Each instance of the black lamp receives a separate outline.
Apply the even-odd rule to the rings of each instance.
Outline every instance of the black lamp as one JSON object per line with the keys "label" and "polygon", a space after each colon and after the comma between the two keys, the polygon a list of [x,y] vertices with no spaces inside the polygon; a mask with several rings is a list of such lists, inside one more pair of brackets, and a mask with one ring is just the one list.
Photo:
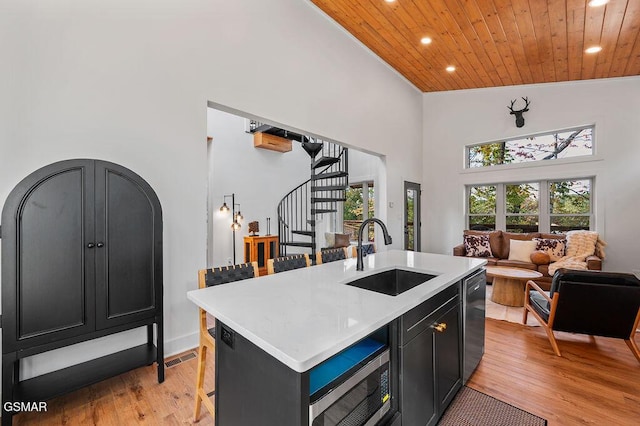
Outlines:
{"label": "black lamp", "polygon": [[234,193],[223,196],[223,205],[219,208],[220,212],[225,213],[229,212],[230,209],[226,203],[226,199],[231,196],[231,207],[233,222],[232,220],[231,228],[233,232],[233,263],[236,264],[236,237],[235,232],[241,228],[240,220],[242,222],[243,217],[239,209],[236,214],[235,207],[241,205],[236,203],[235,202],[235,194]]}

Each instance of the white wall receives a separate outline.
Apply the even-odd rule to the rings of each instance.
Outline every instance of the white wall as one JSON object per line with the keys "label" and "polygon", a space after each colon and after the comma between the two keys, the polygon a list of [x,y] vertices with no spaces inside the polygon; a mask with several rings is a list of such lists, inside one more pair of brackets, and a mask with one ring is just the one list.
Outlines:
{"label": "white wall", "polygon": [[[462,232],[465,228],[464,207],[464,185],[469,184],[532,179],[595,176],[595,201],[596,229],[608,244],[603,269],[614,271],[630,271],[640,268],[640,223],[637,218],[640,210],[640,93],[640,76],[627,78],[485,89],[424,94],[424,119],[423,240],[427,251],[450,254],[453,246],[462,242]],[[595,138],[596,154],[594,161],[580,161],[554,165],[550,162],[532,167],[513,168],[497,171],[463,171],[465,145],[511,137],[569,128],[587,124],[596,124]],[[525,127],[517,129],[514,118],[506,108],[512,100],[527,96],[531,102],[530,111],[525,114]]]}
{"label": "white wall", "polygon": [[[196,271],[206,265],[206,189],[207,185],[206,110],[208,100],[345,143],[386,155],[388,199],[401,207],[403,180],[417,180],[422,174],[422,95],[306,1],[294,0],[251,1],[193,0],[57,0],[2,0],[0,7],[0,138],[0,205],[20,179],[46,164],[69,158],[98,158],[122,164],[138,173],[152,185],[161,200],[164,217],[164,284],[166,352],[174,353],[196,345],[196,309],[186,298],[186,291],[197,288]],[[22,369],[26,377],[117,349],[135,338],[115,336],[100,344],[86,343],[77,351],[66,350],[40,357]],[[402,211],[399,207],[383,212],[393,234],[401,235]]]}

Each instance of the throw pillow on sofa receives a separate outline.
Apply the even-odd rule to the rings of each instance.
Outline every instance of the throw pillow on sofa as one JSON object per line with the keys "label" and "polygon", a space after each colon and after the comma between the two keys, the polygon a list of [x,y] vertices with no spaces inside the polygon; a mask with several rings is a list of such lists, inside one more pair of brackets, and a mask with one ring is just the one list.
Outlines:
{"label": "throw pillow on sofa", "polygon": [[536,238],[532,238],[536,243],[536,250],[544,252],[548,254],[551,262],[554,262],[565,256],[566,243],[566,239],[556,239]]}
{"label": "throw pillow on sofa", "polygon": [[324,233],[326,242],[326,247],[330,248],[334,247],[335,243],[335,233],[330,232],[326,232]]}
{"label": "throw pillow on sofa", "polygon": [[492,257],[492,254],[488,235],[464,235],[464,241],[465,255],[469,257]]}
{"label": "throw pillow on sofa", "polygon": [[336,233],[335,236],[335,242],[334,247],[339,248],[344,247],[348,247],[350,244],[350,238],[349,234],[342,234]]}
{"label": "throw pillow on sofa", "polygon": [[350,238],[349,234],[344,234],[329,232],[325,232],[326,248],[335,248],[348,247],[350,244]]}
{"label": "throw pillow on sofa", "polygon": [[532,252],[530,256],[530,261],[535,264],[538,265],[548,265],[550,262],[550,258],[549,254],[543,251],[535,250],[537,251]]}
{"label": "throw pillow on sofa", "polygon": [[512,239],[510,242],[510,248],[508,260],[515,260],[524,262],[531,263],[530,255],[536,250],[537,245],[536,241],[530,240],[516,240]]}

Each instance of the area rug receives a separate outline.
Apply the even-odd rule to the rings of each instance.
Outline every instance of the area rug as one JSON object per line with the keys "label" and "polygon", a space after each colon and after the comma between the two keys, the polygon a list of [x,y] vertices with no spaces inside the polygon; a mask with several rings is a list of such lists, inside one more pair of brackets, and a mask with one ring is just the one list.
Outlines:
{"label": "area rug", "polygon": [[438,424],[440,426],[545,426],[548,422],[546,420],[473,389],[463,386],[446,411]]}
{"label": "area rug", "polygon": [[[509,322],[522,324],[522,319],[524,308],[522,307],[511,307],[495,303],[491,301],[492,287],[491,285],[486,285],[486,317]],[[532,314],[528,315],[527,324],[529,326],[540,326],[540,324]]]}

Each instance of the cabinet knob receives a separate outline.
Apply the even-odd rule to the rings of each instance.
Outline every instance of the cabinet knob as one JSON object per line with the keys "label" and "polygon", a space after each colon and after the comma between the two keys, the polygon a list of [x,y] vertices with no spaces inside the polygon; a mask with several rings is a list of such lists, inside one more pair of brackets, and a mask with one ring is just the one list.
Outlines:
{"label": "cabinet knob", "polygon": [[99,248],[100,248],[104,247],[104,243],[100,242],[95,245]]}
{"label": "cabinet knob", "polygon": [[88,243],[87,246],[87,248],[91,249],[92,248],[95,246],[94,243]]}
{"label": "cabinet knob", "polygon": [[446,330],[447,326],[447,324],[445,323],[440,323],[434,326],[434,327],[436,331],[440,332],[444,332]]}

